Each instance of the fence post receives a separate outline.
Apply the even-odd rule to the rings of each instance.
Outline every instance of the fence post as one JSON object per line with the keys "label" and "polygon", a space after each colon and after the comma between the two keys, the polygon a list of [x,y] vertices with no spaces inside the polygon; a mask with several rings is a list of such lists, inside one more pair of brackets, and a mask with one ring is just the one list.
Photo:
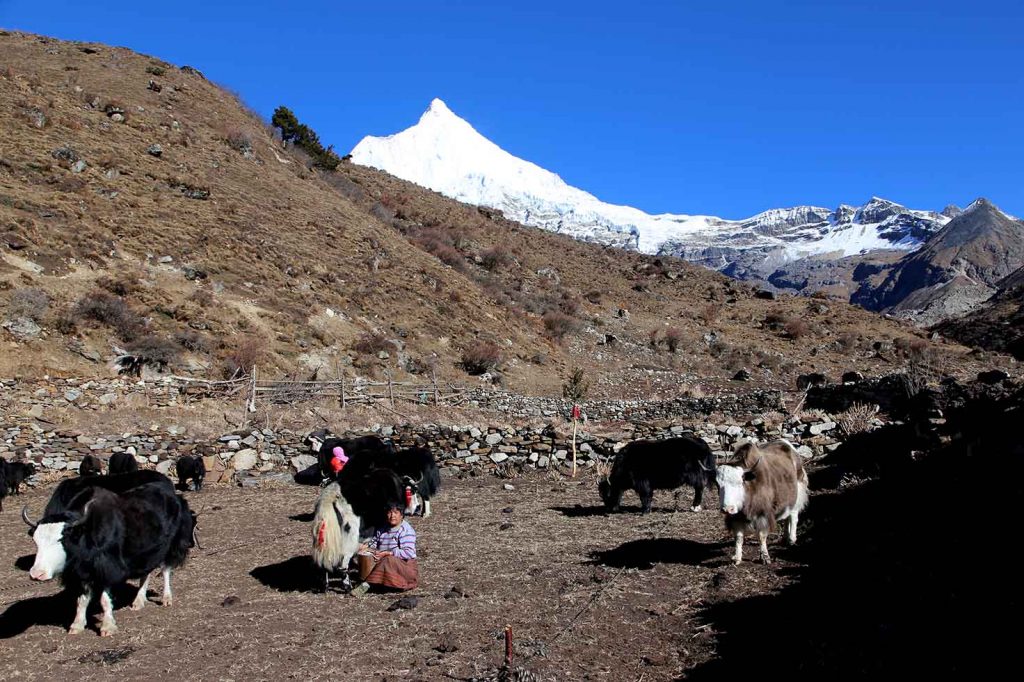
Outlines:
{"label": "fence post", "polygon": [[250,398],[247,411],[255,413],[256,411],[257,377],[257,368],[254,364],[252,371],[250,393]]}
{"label": "fence post", "polygon": [[346,406],[345,380],[345,375],[343,371],[340,375],[341,381],[341,398],[340,396],[341,408],[344,410]]}
{"label": "fence post", "polygon": [[431,372],[432,378],[434,398],[434,402],[435,406],[439,406],[439,393],[437,384],[436,373],[436,369],[432,368]]}
{"label": "fence post", "polygon": [[392,408],[396,407],[395,406],[393,391],[392,377],[390,372],[391,371],[387,372],[388,388],[389,398]]}

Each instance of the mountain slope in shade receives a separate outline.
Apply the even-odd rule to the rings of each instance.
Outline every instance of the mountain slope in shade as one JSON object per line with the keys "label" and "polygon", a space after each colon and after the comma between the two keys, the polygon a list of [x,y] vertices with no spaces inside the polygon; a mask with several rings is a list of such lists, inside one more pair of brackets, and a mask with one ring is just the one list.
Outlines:
{"label": "mountain slope in shade", "polygon": [[912,210],[877,197],[859,207],[842,205],[836,209],[808,206],[769,210],[745,220],[727,220],[712,216],[673,214],[652,215],[631,207],[607,204],[588,193],[565,183],[558,175],[511,155],[478,133],[470,124],[453,113],[440,99],[434,99],[417,124],[395,135],[363,138],[350,153],[354,163],[374,167],[464,202],[499,209],[510,219],[581,239],[666,255],[673,255],[717,269],[739,262],[745,265],[786,262],[805,256],[829,254],[841,257],[878,249],[914,250],[950,218],[935,212]]}
{"label": "mountain slope in shade", "polygon": [[992,297],[966,316],[945,321],[935,326],[934,330],[947,337],[968,345],[1011,354],[1019,360],[1024,360],[1024,266],[998,283],[998,290]]}
{"label": "mountain slope in shade", "polygon": [[860,288],[852,300],[871,310],[888,310],[927,324],[966,313],[991,296],[1001,280],[1024,265],[1024,223],[1005,214],[984,198],[977,200],[952,220],[919,250],[901,259],[878,286]]}

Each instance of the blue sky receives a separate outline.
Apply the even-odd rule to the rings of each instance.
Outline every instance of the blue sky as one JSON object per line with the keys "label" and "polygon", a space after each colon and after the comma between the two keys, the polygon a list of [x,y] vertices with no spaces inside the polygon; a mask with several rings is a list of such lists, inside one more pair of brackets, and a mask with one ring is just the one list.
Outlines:
{"label": "blue sky", "polygon": [[64,38],[110,43],[201,69],[209,78],[233,90],[264,117],[284,103],[342,153],[350,149],[366,134],[387,135],[413,124],[435,96],[501,147],[548,169],[606,201],[629,204],[651,212],[705,213],[738,219],[775,206],[861,203],[876,194],[916,208],[935,208],[986,196],[1015,216],[1024,214],[1024,2],[979,0],[816,2],[690,2],[520,1],[485,7],[478,1],[386,2],[230,2],[98,3],[28,0],[0,0],[0,26]]}

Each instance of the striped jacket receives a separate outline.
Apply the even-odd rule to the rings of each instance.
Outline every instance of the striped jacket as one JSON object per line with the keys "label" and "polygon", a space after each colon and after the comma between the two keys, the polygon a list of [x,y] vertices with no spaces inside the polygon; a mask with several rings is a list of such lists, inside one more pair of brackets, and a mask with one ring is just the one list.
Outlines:
{"label": "striped jacket", "polygon": [[403,520],[401,524],[393,528],[376,532],[373,538],[368,544],[370,548],[379,551],[391,551],[394,557],[405,559],[416,559],[416,553],[415,545],[416,539],[416,533],[408,522]]}

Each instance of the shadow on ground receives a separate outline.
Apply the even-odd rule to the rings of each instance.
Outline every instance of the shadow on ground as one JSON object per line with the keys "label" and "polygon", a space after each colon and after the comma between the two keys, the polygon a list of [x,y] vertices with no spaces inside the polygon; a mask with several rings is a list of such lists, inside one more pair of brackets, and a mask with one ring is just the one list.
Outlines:
{"label": "shadow on ground", "polygon": [[839,474],[878,474],[873,478],[812,498],[798,544],[787,557],[799,563],[794,582],[777,593],[710,604],[699,616],[717,637],[717,656],[686,674],[686,681],[737,679],[771,670],[772,676],[788,679],[843,679],[890,678],[896,675],[977,674],[1015,665],[1016,628],[997,625],[1015,621],[1021,603],[1018,562],[1008,560],[1009,531],[1024,501],[1022,480],[1017,474],[1024,450],[1004,421],[994,419],[983,443],[973,443],[973,452],[984,452],[986,459],[970,458],[964,443],[923,451],[908,451],[914,443],[899,426],[879,430],[867,437],[850,441],[825,463],[840,468]]}
{"label": "shadow on ground", "polygon": [[280,592],[321,592],[323,572],[313,564],[310,555],[294,556],[284,561],[254,568],[249,574],[264,585]]}
{"label": "shadow on ground", "polygon": [[651,538],[629,541],[613,549],[593,552],[588,563],[620,568],[652,569],[656,564],[685,564],[696,565],[712,559],[724,559],[724,545],[703,543],[681,538]]}

